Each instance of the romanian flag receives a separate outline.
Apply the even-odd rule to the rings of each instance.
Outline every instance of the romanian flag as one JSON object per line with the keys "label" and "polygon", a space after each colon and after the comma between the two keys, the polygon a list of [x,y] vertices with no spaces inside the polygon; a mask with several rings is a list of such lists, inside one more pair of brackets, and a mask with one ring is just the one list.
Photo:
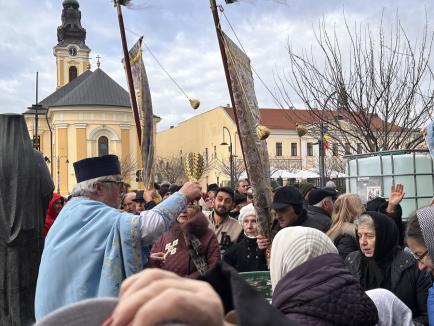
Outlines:
{"label": "romanian flag", "polygon": [[322,141],[323,143],[323,147],[324,151],[330,148],[329,142],[330,138],[330,136],[328,132],[328,128],[327,127],[323,127],[323,137]]}

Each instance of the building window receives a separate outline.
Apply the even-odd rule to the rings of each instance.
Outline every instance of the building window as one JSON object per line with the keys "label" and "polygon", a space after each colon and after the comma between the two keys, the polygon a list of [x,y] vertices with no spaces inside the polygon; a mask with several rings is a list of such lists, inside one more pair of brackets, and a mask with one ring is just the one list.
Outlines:
{"label": "building window", "polygon": [[205,148],[205,161],[207,165],[209,160],[208,155],[208,148]]}
{"label": "building window", "polygon": [[313,143],[309,142],[308,144],[307,142],[307,156],[313,156]]}
{"label": "building window", "polygon": [[361,143],[357,143],[357,154],[362,154],[363,150],[362,148],[362,144]]}
{"label": "building window", "polygon": [[71,66],[69,69],[69,82],[70,82],[76,78],[77,78],[77,68],[75,66]]}
{"label": "building window", "polygon": [[333,144],[332,148],[333,156],[338,156],[338,144],[334,143],[336,144]]}
{"label": "building window", "polygon": [[217,159],[217,146],[214,146],[214,153],[213,158],[216,159]]}
{"label": "building window", "polygon": [[104,136],[100,136],[98,140],[98,156],[108,155],[109,153],[108,142],[108,138]]}
{"label": "building window", "polygon": [[291,143],[291,156],[297,156],[297,143]]}
{"label": "building window", "polygon": [[280,157],[281,155],[282,157],[282,143],[280,142],[276,142],[276,156]]}
{"label": "building window", "polygon": [[351,155],[351,147],[349,143],[345,143],[345,155]]}

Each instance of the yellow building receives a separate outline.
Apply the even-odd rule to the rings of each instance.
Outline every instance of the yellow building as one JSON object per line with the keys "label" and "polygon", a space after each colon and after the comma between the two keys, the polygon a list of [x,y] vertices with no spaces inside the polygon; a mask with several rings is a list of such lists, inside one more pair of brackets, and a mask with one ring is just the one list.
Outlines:
{"label": "yellow building", "polygon": [[[156,158],[180,157],[190,152],[202,153],[209,167],[201,181],[203,186],[211,183],[228,184],[230,177],[227,169],[222,168],[220,161],[229,166],[230,147],[221,143],[232,144],[232,151],[235,161],[242,161],[242,152],[232,108],[228,107],[218,107],[188,119],[169,129],[157,133],[157,145]],[[308,135],[299,138],[296,128],[297,120],[302,121],[302,117],[295,118],[286,116],[288,110],[274,109],[261,109],[261,123],[271,129],[271,134],[267,140],[271,168],[282,169],[296,168],[301,169],[308,169],[316,166],[318,154],[318,146],[313,144],[318,140]]]}
{"label": "yellow building", "polygon": [[[40,102],[38,106],[33,106],[28,110],[24,114],[31,137],[38,136],[40,150],[46,158],[47,163],[52,175],[57,191],[64,195],[68,194],[76,183],[76,180],[72,163],[84,158],[109,154],[118,155],[127,181],[135,188],[140,187],[135,181],[135,171],[141,166],[136,129],[130,103],[129,94],[99,67],[94,71],[90,70],[89,56],[90,50],[85,43],[86,32],[80,23],[81,15],[78,2],[74,0],[63,0],[62,25],[57,28],[58,43],[54,48],[54,55],[56,59],[57,90]],[[156,123],[161,119],[154,117],[154,130],[156,130]],[[38,118],[38,125],[36,129],[36,114]]]}

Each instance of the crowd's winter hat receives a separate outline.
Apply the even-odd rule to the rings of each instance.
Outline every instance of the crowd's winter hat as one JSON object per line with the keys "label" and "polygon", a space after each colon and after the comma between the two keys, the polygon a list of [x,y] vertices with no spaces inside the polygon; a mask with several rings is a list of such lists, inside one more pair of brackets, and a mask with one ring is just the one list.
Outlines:
{"label": "crowd's winter hat", "polygon": [[243,202],[247,201],[247,196],[245,194],[235,193],[234,196],[234,201],[235,205],[241,204]]}
{"label": "crowd's winter hat", "polygon": [[252,203],[249,204],[241,208],[240,213],[238,217],[238,220],[241,225],[243,225],[243,221],[245,217],[250,216],[257,216],[256,211]]}
{"label": "crowd's winter hat", "polygon": [[336,190],[336,188],[337,188],[335,183],[333,182],[335,181],[330,180],[328,182],[327,180],[326,186],[324,187],[329,188]]}
{"label": "crowd's winter hat", "polygon": [[142,190],[138,190],[136,193],[136,198],[131,201],[138,202],[145,202],[144,197],[144,191]]}
{"label": "crowd's winter hat", "polygon": [[121,174],[120,164],[117,155],[105,155],[101,157],[96,157],[88,158],[78,161],[73,164],[77,181],[77,183],[96,178],[100,177],[113,175],[117,175]]}
{"label": "crowd's winter hat", "polygon": [[272,205],[269,207],[275,209],[280,209],[285,208],[291,205],[299,205],[303,204],[303,199],[302,195],[298,189],[292,186],[287,186],[279,188],[276,192],[274,196]]}
{"label": "crowd's winter hat", "polygon": [[313,184],[308,182],[303,182],[305,183],[301,183],[299,187],[301,194],[302,192],[303,198],[304,198],[309,191],[314,188],[315,188]]}
{"label": "crowd's winter hat", "polygon": [[309,193],[308,198],[308,204],[310,205],[314,205],[320,202],[325,198],[328,197],[332,197],[336,196],[336,191],[335,191],[331,189],[314,189]]}

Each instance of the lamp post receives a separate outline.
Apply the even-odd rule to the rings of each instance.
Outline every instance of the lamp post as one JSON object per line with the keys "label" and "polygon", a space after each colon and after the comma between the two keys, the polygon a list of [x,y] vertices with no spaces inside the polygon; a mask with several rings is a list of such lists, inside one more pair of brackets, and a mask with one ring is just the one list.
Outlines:
{"label": "lamp post", "polygon": [[64,156],[56,156],[57,164],[57,193],[60,194],[60,160],[61,158],[65,158],[66,159],[65,163],[69,164],[69,160]]}
{"label": "lamp post", "polygon": [[[229,130],[226,126],[223,126],[223,142],[219,145],[223,145],[228,146],[228,150],[230,155],[229,157],[230,169],[230,185],[233,190],[234,188],[234,173],[233,158],[232,141],[231,134]],[[225,142],[224,134],[225,136],[225,129],[229,135],[229,144]]]}
{"label": "lamp post", "polygon": [[325,160],[324,139],[324,111],[326,108],[329,101],[337,92],[338,91],[334,91],[327,97],[325,101],[321,111],[320,128],[320,138],[318,142],[319,146],[319,156],[320,160],[319,161],[320,183],[320,187],[324,187],[325,185]]}

